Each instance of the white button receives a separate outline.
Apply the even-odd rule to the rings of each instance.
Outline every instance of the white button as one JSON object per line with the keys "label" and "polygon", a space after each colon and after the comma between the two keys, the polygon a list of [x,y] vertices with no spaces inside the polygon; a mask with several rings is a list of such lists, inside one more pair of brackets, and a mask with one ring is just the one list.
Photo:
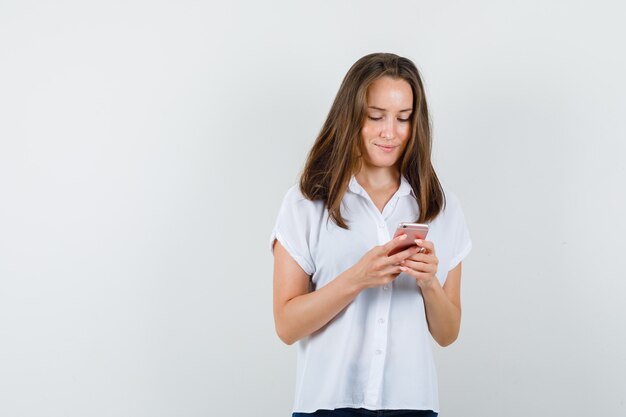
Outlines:
{"label": "white button", "polygon": [[379,223],[379,228],[384,228],[385,226],[384,222],[383,224],[382,222],[380,225]]}
{"label": "white button", "polygon": [[379,318],[378,321],[379,324],[383,324],[384,323],[384,319],[383,318]]}
{"label": "white button", "polygon": [[388,290],[389,288],[389,286],[388,285],[384,285],[383,288],[383,290]]}
{"label": "white button", "polygon": [[382,350],[380,349],[378,349],[374,352],[378,355],[382,354]]}

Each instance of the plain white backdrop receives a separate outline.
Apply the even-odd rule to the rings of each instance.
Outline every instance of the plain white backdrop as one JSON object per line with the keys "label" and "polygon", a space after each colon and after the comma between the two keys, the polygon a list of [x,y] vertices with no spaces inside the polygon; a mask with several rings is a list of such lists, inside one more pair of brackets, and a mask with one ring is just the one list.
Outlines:
{"label": "plain white backdrop", "polygon": [[0,6],[0,416],[288,416],[292,408],[296,347],[283,345],[274,333],[271,302],[272,264],[268,240],[283,194],[295,182],[345,73],[356,59],[370,52],[393,52],[413,59],[424,77],[434,128],[434,163],[442,181],[460,197],[475,247],[464,263],[462,332],[454,346],[434,349],[439,370],[442,416],[621,415],[626,414],[626,275],[626,186],[626,73],[624,7],[619,1],[319,1],[220,1],[1,1]]}

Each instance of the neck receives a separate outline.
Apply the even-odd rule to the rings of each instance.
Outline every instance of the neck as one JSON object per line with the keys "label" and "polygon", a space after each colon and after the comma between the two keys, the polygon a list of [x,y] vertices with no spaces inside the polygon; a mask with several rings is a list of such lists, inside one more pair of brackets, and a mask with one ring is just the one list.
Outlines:
{"label": "neck", "polygon": [[363,186],[377,189],[381,189],[393,187],[397,187],[400,182],[400,171],[395,167],[370,167],[363,165],[360,170],[355,175],[356,180]]}

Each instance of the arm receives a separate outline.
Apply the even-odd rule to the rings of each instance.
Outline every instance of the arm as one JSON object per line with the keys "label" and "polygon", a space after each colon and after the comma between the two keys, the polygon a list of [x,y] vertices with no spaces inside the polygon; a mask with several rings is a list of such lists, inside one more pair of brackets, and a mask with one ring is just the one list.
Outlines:
{"label": "arm", "polygon": [[317,291],[310,292],[310,278],[288,253],[279,241],[275,241],[274,256],[274,301],[273,306],[276,331],[280,339],[285,343],[289,345],[321,328],[349,304],[357,295],[360,291],[356,286],[350,284],[350,280],[346,278],[350,270],[346,271],[328,284]]}
{"label": "arm", "polygon": [[416,240],[418,246],[424,247],[427,251],[415,255],[402,262],[402,271],[414,277],[423,295],[429,329],[430,333],[438,344],[445,347],[453,343],[457,338],[460,330],[461,312],[460,291],[461,269],[461,263],[448,272],[443,288],[436,276],[438,261],[433,243],[429,241]]}
{"label": "arm", "polygon": [[450,345],[457,339],[460,329],[461,315],[460,294],[461,262],[454,269],[450,270],[442,287],[437,279],[433,280],[431,285],[422,286],[422,294],[423,294],[429,328],[431,334],[438,344],[444,347]]}
{"label": "arm", "polygon": [[310,292],[310,278],[293,258],[289,254],[277,239],[274,244],[274,297],[273,306],[276,331],[280,339],[287,344],[291,344],[300,339],[320,329],[329,322],[350,303],[363,289],[387,284],[394,280],[400,273],[399,263],[420,250],[415,246],[389,257],[387,253],[400,243],[407,235],[402,235],[381,246],[376,246],[368,252],[354,265],[339,275],[325,286],[316,291]]}

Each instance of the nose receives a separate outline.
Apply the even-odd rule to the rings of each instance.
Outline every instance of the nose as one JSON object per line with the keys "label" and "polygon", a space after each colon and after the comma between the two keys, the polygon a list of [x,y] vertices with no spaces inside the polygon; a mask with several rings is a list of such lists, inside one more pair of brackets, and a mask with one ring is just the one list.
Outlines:
{"label": "nose", "polygon": [[386,121],[382,127],[382,129],[380,135],[383,139],[390,140],[394,138],[395,136],[395,126],[394,121],[395,120],[391,119],[387,121]]}

